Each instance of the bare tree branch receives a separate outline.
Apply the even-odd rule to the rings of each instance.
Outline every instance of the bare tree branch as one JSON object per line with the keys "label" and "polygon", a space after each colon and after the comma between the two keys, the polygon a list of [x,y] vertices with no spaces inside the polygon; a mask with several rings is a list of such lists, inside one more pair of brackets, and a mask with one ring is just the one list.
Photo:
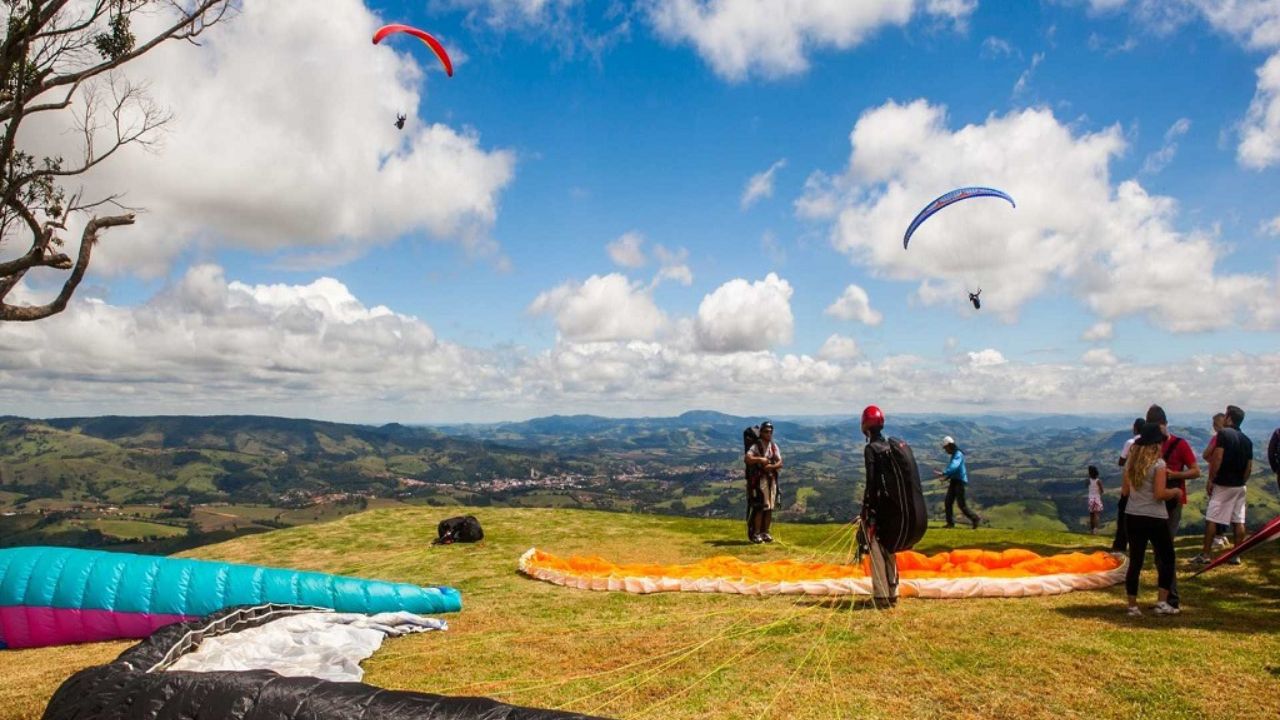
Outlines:
{"label": "bare tree branch", "polygon": [[[10,12],[0,54],[0,243],[26,235],[30,243],[21,255],[0,264],[0,321],[34,321],[63,312],[87,270],[101,230],[135,223],[135,213],[120,202],[121,193],[111,193],[91,202],[83,199],[81,190],[70,194],[63,184],[111,159],[125,146],[153,147],[171,116],[148,98],[146,86],[130,83],[118,70],[169,40],[193,40],[230,16],[236,0],[4,0]],[[79,137],[79,156],[66,163],[62,157],[41,157],[18,146],[20,129],[25,119],[37,114],[70,111]],[[15,306],[4,300],[32,268],[38,267],[70,271],[59,294],[52,302],[39,306]],[[155,10],[172,16],[160,30],[139,39],[131,31],[130,16]],[[61,250],[68,218],[74,213],[90,215],[81,235],[79,252],[74,260]],[[127,211],[121,214],[99,217],[92,214],[108,205]]]}
{"label": "bare tree branch", "polygon": [[87,224],[82,235],[80,250],[76,262],[59,295],[48,304],[39,306],[16,306],[0,302],[0,320],[26,322],[44,319],[63,311],[87,270],[90,262],[92,250],[98,239],[98,234],[100,230],[112,227],[133,224],[136,218],[133,214],[94,218]]}

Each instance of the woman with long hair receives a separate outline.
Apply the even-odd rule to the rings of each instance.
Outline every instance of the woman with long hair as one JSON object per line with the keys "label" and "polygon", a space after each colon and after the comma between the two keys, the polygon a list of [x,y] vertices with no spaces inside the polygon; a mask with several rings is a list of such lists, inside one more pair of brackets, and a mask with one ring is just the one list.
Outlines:
{"label": "woman with long hair", "polygon": [[1168,594],[1174,578],[1175,564],[1173,541],[1168,529],[1168,514],[1165,501],[1180,497],[1180,490],[1167,487],[1167,470],[1160,451],[1164,437],[1157,423],[1144,423],[1140,435],[1130,452],[1124,468],[1123,491],[1129,499],[1125,509],[1129,556],[1129,565],[1126,576],[1126,587],[1128,599],[1127,613],[1132,616],[1142,615],[1137,602],[1138,585],[1148,543],[1152,543],[1157,570],[1158,601],[1153,609],[1157,615],[1175,615],[1181,610],[1168,604]]}

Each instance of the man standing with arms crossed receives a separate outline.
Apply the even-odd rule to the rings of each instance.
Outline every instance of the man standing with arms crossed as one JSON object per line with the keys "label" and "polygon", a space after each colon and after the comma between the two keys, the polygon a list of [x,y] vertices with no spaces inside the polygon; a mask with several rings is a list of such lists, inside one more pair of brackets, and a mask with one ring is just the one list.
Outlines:
{"label": "man standing with arms crossed", "polygon": [[774,540],[769,532],[778,494],[778,475],[783,463],[780,450],[773,440],[773,423],[766,421],[759,426],[759,439],[747,450],[745,458],[748,475],[748,500],[751,513],[748,523],[748,535],[752,543],[770,543]]}
{"label": "man standing with arms crossed", "polygon": [[[1253,448],[1251,440],[1240,431],[1245,415],[1241,408],[1232,405],[1227,407],[1224,428],[1218,433],[1216,445],[1210,463],[1207,489],[1210,499],[1206,520],[1206,527],[1202,552],[1191,561],[1196,564],[1206,564],[1211,562],[1210,553],[1214,532],[1213,523],[1231,524],[1236,546],[1240,545],[1245,537],[1247,482],[1253,471]],[[1237,556],[1228,562],[1232,564],[1241,564]]]}

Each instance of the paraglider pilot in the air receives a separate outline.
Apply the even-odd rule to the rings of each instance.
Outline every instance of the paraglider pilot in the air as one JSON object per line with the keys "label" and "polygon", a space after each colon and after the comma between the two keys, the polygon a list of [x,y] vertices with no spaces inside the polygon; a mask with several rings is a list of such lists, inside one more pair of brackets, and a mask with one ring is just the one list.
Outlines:
{"label": "paraglider pilot in the air", "polygon": [[406,120],[406,115],[402,114],[398,114],[395,122],[395,126],[398,130],[402,130],[405,124]]}
{"label": "paraglider pilot in the air", "polygon": [[976,310],[981,310],[981,305],[980,296],[982,291],[979,287],[976,293],[969,293],[969,299],[972,304]]}

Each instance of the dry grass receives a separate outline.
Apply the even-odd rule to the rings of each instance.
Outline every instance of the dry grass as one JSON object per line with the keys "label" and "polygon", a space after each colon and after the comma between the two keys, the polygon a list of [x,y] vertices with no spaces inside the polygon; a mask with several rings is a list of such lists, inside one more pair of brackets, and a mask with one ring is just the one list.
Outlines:
{"label": "dry grass", "polygon": [[[859,602],[689,594],[637,596],[571,590],[523,578],[514,571],[517,557],[533,544],[558,554],[595,554],[621,561],[688,561],[719,553],[765,559],[806,556],[840,557],[849,551],[847,531],[832,525],[784,526],[776,533],[785,544],[752,546],[739,542],[739,523],[576,511],[476,509],[488,536],[480,546],[431,547],[435,523],[450,510],[414,508],[373,511],[330,523],[248,537],[190,552],[199,557],[295,567],[421,583],[451,583],[463,591],[465,611],[449,618],[450,632],[390,640],[366,665],[368,682],[383,687],[452,694],[488,695],[516,703],[569,709],[625,718],[1107,718],[1255,718],[1280,716],[1280,558],[1274,545],[1254,552],[1244,567],[1219,570],[1200,581],[1183,580],[1185,613],[1178,618],[1125,618],[1121,589],[1051,598],[947,601],[905,600],[895,611],[879,612]],[[65,675],[114,656],[125,643],[0,654],[0,717],[32,718]],[[1100,548],[1092,537],[1055,533],[934,529],[920,549],[1023,546],[1043,552]]]}

